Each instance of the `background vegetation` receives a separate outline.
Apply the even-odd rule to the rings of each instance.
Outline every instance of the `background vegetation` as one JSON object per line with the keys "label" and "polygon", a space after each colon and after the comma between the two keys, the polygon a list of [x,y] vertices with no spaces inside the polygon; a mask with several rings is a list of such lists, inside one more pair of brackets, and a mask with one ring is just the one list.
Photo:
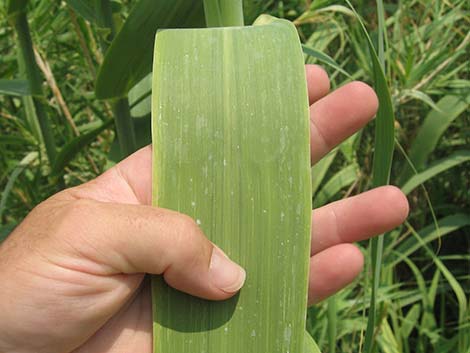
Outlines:
{"label": "background vegetation", "polygon": [[[353,1],[379,53],[383,42],[383,60],[395,116],[395,150],[390,183],[398,185],[407,193],[411,206],[411,213],[407,223],[384,237],[380,286],[374,295],[377,301],[376,321],[373,332],[374,344],[364,350],[380,352],[470,352],[470,92],[470,5],[465,1],[431,0],[387,1],[378,12],[376,1]],[[80,184],[98,175],[136,148],[150,142],[149,83],[147,78],[132,89],[109,93],[123,75],[108,59],[107,50],[138,0],[101,1],[102,8],[93,8],[95,1],[29,1],[27,15],[34,53],[28,52],[25,22],[11,14],[25,1],[19,0],[7,4],[4,0],[0,2],[0,206],[0,239],[5,237],[35,205],[62,188]],[[374,85],[374,69],[368,45],[358,19],[347,4],[340,1],[318,0],[253,1],[245,1],[245,14],[248,24],[260,13],[265,12],[292,20],[297,26],[303,43],[307,62],[322,64],[331,75],[333,89],[355,78]],[[332,298],[309,310],[308,329],[324,352],[358,352],[364,349],[364,338],[370,299],[372,263],[368,242],[362,246],[367,259],[367,269],[358,281]],[[369,189],[372,185],[372,158],[374,151],[374,128],[373,124],[344,143],[313,168],[314,207],[318,207],[328,202]],[[196,8],[193,13],[183,16],[172,16],[171,25],[201,25]],[[132,60],[145,56],[145,48],[136,48],[124,55],[120,65],[132,66]],[[133,85],[146,74],[145,62],[140,61],[126,84]],[[128,132],[116,139],[115,130]]]}

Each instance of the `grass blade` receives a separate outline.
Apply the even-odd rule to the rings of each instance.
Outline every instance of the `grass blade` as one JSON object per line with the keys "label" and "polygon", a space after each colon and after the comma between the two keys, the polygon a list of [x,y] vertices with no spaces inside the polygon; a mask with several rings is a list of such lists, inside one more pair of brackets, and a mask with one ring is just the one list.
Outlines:
{"label": "grass blade", "polygon": [[8,95],[21,96],[26,96],[31,94],[31,92],[29,88],[29,85],[27,80],[18,79],[10,80],[4,79],[0,79],[0,94]]}
{"label": "grass blade", "polygon": [[[346,0],[356,16],[361,28],[363,34],[367,41],[372,62],[374,85],[379,101],[379,107],[376,118],[374,151],[373,164],[373,186],[376,187],[389,183],[394,147],[394,114],[391,96],[387,81],[385,74],[385,62],[384,49],[386,41],[385,37],[386,29],[384,19],[384,10],[382,0],[377,0],[377,6],[379,34],[378,39],[379,55],[377,55],[375,48],[363,22],[349,1]],[[370,241],[370,250],[372,261],[371,265],[373,271],[371,300],[368,319],[368,323],[365,335],[364,351],[368,353],[372,352],[373,346],[374,333],[376,324],[376,315],[377,295],[380,278],[383,247],[383,234]]]}
{"label": "grass blade", "polygon": [[328,324],[328,353],[336,353],[337,323],[337,309],[336,296],[334,295],[328,298],[327,306]]}
{"label": "grass blade", "polygon": [[436,240],[452,233],[457,230],[470,225],[470,218],[469,214],[458,213],[444,217],[438,220],[438,227],[436,227],[434,223],[428,225],[416,232],[420,235],[420,239],[419,243],[415,238],[410,238],[406,240],[396,248],[396,252],[399,256],[391,262],[389,266],[395,266],[403,258],[409,256],[420,249],[422,245],[427,244],[432,241]]}
{"label": "grass blade", "polygon": [[429,106],[432,109],[438,112],[442,112],[440,109],[432,99],[430,96],[425,93],[421,91],[410,89],[406,89],[401,92],[401,97],[406,98],[404,97],[409,97],[423,102]]}
{"label": "grass blade", "polygon": [[342,68],[340,66],[335,60],[326,54],[308,46],[304,44],[303,43],[302,48],[304,53],[319,60],[320,62],[329,66],[345,75],[347,77],[351,79],[353,77]]}
{"label": "grass blade", "polygon": [[152,78],[152,74],[149,74],[132,88],[129,92],[128,96],[131,115],[133,117],[143,117],[151,113],[151,94]]}
{"label": "grass blade", "polygon": [[307,331],[305,331],[304,334],[304,344],[302,352],[305,353],[322,353],[316,343]]}
{"label": "grass blade", "polygon": [[[422,170],[426,163],[430,154],[434,151],[441,136],[453,122],[457,118],[469,107],[470,101],[470,95],[463,97],[449,95],[444,97],[436,103],[439,110],[431,110],[424,120],[412,144],[408,154],[410,160],[418,171]],[[411,166],[406,165],[403,170],[399,178],[399,184],[402,185],[414,174]]]}
{"label": "grass blade", "polygon": [[206,21],[207,27],[219,27],[240,26],[244,26],[243,9],[243,0],[203,0],[204,6],[204,10]]}
{"label": "grass blade", "polygon": [[313,204],[315,208],[319,207],[325,204],[329,201],[332,201],[332,197],[336,195],[339,191],[348,186],[354,183],[354,182],[358,177],[358,169],[357,165],[353,164],[341,170],[329,179],[328,181],[319,192],[315,195]]}
{"label": "grass blade", "polygon": [[99,18],[96,14],[96,0],[65,0],[68,5],[75,11],[88,21],[91,22],[99,22]]}
{"label": "grass blade", "polygon": [[1,220],[6,207],[8,198],[16,180],[19,176],[25,169],[31,163],[38,158],[38,152],[29,152],[17,165],[13,170],[9,177],[4,189],[1,195],[0,204],[0,220]]}
{"label": "grass blade", "polygon": [[336,156],[339,149],[335,149],[324,157],[312,167],[312,195],[316,195],[317,191]]}
{"label": "grass blade", "polygon": [[51,172],[51,175],[56,175],[62,172],[64,167],[66,167],[69,162],[89,144],[102,132],[112,124],[113,120],[110,119],[96,128],[74,138],[65,145],[62,148],[58,154],[56,159],[53,164]]}
{"label": "grass blade", "polygon": [[412,176],[401,188],[404,193],[408,194],[412,191],[417,187],[435,176],[447,170],[466,162],[470,161],[470,150],[464,150],[462,151],[458,151],[453,153],[449,156],[436,161],[430,166],[423,171],[419,173]]}
{"label": "grass blade", "polygon": [[[458,303],[458,323],[463,326],[467,323],[470,315],[467,309],[467,299],[463,288],[442,261],[436,255],[428,245],[423,242],[422,236],[407,222],[406,223],[408,228],[420,244],[420,245],[432,259],[435,264],[451,287],[454,293]],[[457,352],[464,352],[468,347],[469,337],[465,329],[459,329],[458,336],[458,345]]]}
{"label": "grass blade", "polygon": [[27,17],[26,9],[27,1],[16,1],[10,0],[8,4],[8,12],[9,19],[17,34],[18,50],[18,63],[21,71],[25,76],[27,80],[29,89],[32,96],[29,102],[27,102],[27,95],[24,101],[31,104],[30,112],[34,111],[34,114],[30,114],[30,119],[36,119],[34,126],[40,127],[41,138],[44,143],[49,161],[52,164],[56,157],[57,153],[56,148],[56,144],[50,121],[43,106],[43,102],[41,98],[43,96],[42,87],[42,80],[39,69],[37,65],[33,49],[33,45]]}

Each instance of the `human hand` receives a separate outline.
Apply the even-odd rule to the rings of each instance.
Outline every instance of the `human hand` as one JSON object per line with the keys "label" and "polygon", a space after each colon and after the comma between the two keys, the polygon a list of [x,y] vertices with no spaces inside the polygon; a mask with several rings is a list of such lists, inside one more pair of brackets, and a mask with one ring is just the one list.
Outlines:
{"label": "human hand", "polygon": [[[227,299],[243,285],[244,273],[238,266],[221,256],[190,218],[172,211],[151,207],[151,148],[147,147],[137,152],[93,181],[57,194],[36,207],[0,247],[0,352],[22,353],[109,352],[152,352],[152,327],[149,283],[144,278],[145,273],[162,274],[171,286],[194,295],[215,300]],[[407,199],[396,187],[383,187],[317,209],[311,214],[313,219],[309,303],[315,303],[332,294],[351,282],[363,268],[362,253],[351,243],[392,229],[406,218],[408,211]],[[312,163],[316,162],[336,145],[366,124],[376,114],[377,98],[371,88],[359,82],[350,83],[328,95],[329,81],[324,71],[316,66],[307,66],[311,118],[311,149]]]}

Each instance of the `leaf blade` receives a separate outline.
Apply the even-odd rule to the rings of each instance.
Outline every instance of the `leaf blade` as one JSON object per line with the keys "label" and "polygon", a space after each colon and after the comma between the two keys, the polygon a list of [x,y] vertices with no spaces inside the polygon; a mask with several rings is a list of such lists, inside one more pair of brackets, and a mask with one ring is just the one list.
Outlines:
{"label": "leaf blade", "polygon": [[0,94],[7,95],[20,96],[24,96],[31,95],[31,91],[27,80],[19,79],[7,80],[9,79],[0,79]]}
{"label": "leaf blade", "polygon": [[[246,28],[230,28],[199,30],[167,30],[157,34],[153,75],[154,204],[179,211],[194,217],[207,236],[247,270],[247,282],[238,296],[223,302],[202,301],[171,289],[158,277],[153,280],[154,302],[154,352],[176,352],[205,350],[209,353],[232,351],[271,352],[302,351],[304,342],[311,207],[308,101],[302,54],[295,29],[284,21]],[[260,259],[257,249],[262,244],[266,255]],[[293,94],[282,95],[281,86]],[[269,23],[271,18],[263,17],[260,22]],[[175,91],[185,95],[174,95]]]}

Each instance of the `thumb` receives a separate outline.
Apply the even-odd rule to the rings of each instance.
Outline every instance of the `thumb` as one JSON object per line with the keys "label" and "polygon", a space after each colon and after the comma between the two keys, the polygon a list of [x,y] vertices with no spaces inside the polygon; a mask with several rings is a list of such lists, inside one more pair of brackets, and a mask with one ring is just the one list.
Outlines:
{"label": "thumb", "polygon": [[[188,216],[170,210],[142,205],[116,204],[85,199],[78,199],[70,202],[64,209],[65,214],[61,224],[67,224],[69,229],[61,232],[59,239],[54,239],[64,244],[67,257],[83,264],[83,258],[90,259],[93,268],[86,271],[97,271],[102,275],[146,273],[163,275],[166,282],[174,288],[199,297],[216,300],[229,298],[240,289],[245,279],[245,272],[241,267],[230,260],[223,252],[206,238],[196,223]],[[72,248],[66,244],[73,244]]]}

